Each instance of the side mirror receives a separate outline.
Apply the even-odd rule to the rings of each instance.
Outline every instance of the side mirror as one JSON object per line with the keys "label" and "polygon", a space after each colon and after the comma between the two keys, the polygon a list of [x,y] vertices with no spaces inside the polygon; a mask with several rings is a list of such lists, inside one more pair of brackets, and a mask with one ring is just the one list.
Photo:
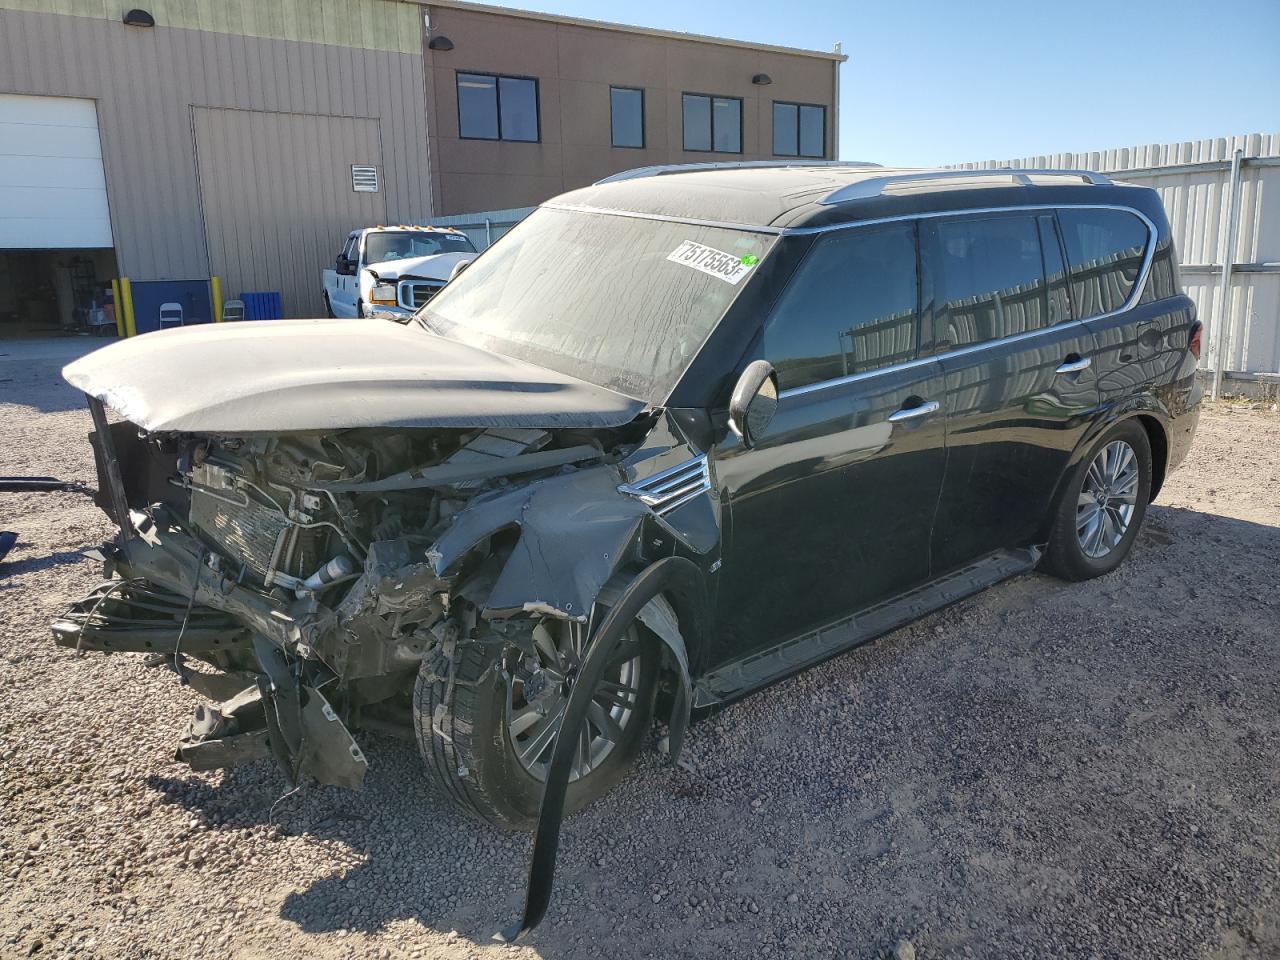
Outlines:
{"label": "side mirror", "polygon": [[340,275],[354,275],[353,262],[341,254],[336,258],[335,265],[336,272]]}
{"label": "side mirror", "polygon": [[755,360],[744,369],[735,386],[729,403],[729,421],[731,429],[740,437],[747,448],[753,447],[771,422],[778,404],[777,375],[771,364],[764,360]]}

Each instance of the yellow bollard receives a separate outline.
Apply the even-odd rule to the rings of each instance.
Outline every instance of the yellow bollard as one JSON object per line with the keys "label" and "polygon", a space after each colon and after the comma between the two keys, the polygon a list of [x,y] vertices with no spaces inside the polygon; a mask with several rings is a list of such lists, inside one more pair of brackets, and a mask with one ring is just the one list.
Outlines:
{"label": "yellow bollard", "polygon": [[222,301],[221,292],[220,278],[216,276],[211,276],[210,283],[212,301],[213,321],[218,324],[223,321]]}
{"label": "yellow bollard", "polygon": [[129,338],[137,335],[133,306],[130,279],[122,276],[119,281],[121,292],[122,303],[124,310],[125,334]]}
{"label": "yellow bollard", "polygon": [[121,297],[120,284],[118,279],[113,278],[111,281],[113,312],[118,337],[125,338],[125,322],[122,308]]}

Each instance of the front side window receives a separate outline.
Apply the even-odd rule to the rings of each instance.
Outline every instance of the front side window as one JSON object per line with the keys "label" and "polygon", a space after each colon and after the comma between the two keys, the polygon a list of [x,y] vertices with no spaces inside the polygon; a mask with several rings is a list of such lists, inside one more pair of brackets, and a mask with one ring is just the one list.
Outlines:
{"label": "front side window", "polygon": [[459,134],[461,138],[535,142],[539,140],[538,96],[537,81],[533,79],[460,72],[456,74],[458,104]]}
{"label": "front side window", "polygon": [[611,120],[611,142],[614,147],[637,148],[644,148],[644,93],[642,89],[610,87]]}
{"label": "front side window", "polygon": [[685,93],[682,98],[683,120],[683,150],[694,152],[709,152],[742,153],[742,100],[738,98]]}
{"label": "front side window", "polygon": [[408,258],[428,256],[443,253],[470,253],[476,250],[467,236],[461,233],[415,231],[381,231],[368,233],[365,242],[365,263],[370,264]]}
{"label": "front side window", "polygon": [[1148,230],[1145,224],[1133,214],[1120,210],[1089,208],[1062,208],[1059,213],[1071,276],[1072,293],[1078,316],[1082,318],[1094,317],[1121,309],[1129,297],[1140,274],[1148,240]]}
{"label": "front side window", "polygon": [[512,229],[439,293],[419,316],[432,332],[502,355],[528,361],[646,402],[663,402],[708,336],[775,244],[775,236],[723,228],[541,207]]}
{"label": "front side window", "polygon": [[900,223],[877,228],[863,228],[825,235],[808,254],[765,323],[764,356],[775,368],[783,391],[915,359],[917,347],[917,269],[915,225]]}
{"label": "front side window", "polygon": [[1031,215],[980,219],[945,220],[934,224],[931,262],[941,325],[939,347],[943,350],[977,344],[1042,328],[1049,325],[1043,262],[1037,222]]}
{"label": "front side window", "polygon": [[773,154],[780,156],[822,158],[825,154],[825,106],[776,102],[773,105]]}

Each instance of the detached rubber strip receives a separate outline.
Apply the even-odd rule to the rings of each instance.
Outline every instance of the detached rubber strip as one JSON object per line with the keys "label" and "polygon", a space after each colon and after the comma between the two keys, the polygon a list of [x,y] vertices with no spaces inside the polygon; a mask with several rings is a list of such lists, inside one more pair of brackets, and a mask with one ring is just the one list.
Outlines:
{"label": "detached rubber strip", "polygon": [[0,492],[45,492],[70,490],[76,488],[76,484],[51,477],[7,477],[0,477]]}
{"label": "detached rubber strip", "polygon": [[[551,898],[566,793],[579,732],[598,686],[608,665],[626,637],[628,627],[648,601],[663,589],[686,560],[669,556],[654,564],[641,573],[624,592],[600,625],[582,664],[569,696],[562,724],[557,734],[551,762],[548,768],[535,836],[523,914],[519,922],[493,936],[495,940],[510,943],[523,936],[539,924],[544,917]],[[676,651],[683,668],[682,682],[673,711],[670,733],[670,757],[673,764],[678,758],[688,724],[692,700],[685,651]]]}

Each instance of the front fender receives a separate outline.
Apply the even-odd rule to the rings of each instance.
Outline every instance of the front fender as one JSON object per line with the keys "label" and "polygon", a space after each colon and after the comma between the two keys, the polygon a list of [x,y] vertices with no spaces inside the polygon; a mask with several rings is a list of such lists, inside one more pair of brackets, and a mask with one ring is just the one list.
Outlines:
{"label": "front fender", "polygon": [[520,534],[484,605],[488,617],[505,617],[524,612],[544,613],[585,622],[599,593],[619,568],[629,564],[640,554],[640,535],[649,512],[643,504],[616,491],[622,477],[616,466],[580,470],[475,501],[462,511],[427,556],[440,576],[485,538],[506,528],[519,527]]}

